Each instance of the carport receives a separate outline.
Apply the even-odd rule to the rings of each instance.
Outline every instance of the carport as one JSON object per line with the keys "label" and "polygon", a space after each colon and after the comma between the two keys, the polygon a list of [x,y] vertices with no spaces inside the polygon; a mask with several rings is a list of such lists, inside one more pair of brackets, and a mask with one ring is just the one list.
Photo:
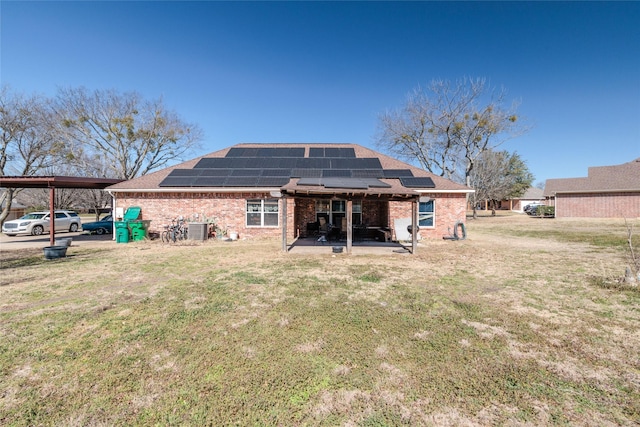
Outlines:
{"label": "carport", "polygon": [[55,241],[55,188],[62,188],[89,189],[103,189],[109,186],[124,181],[120,179],[84,177],[62,176],[2,176],[0,179],[0,188],[49,188],[50,206],[50,216],[51,220],[50,229],[50,245],[53,246]]}

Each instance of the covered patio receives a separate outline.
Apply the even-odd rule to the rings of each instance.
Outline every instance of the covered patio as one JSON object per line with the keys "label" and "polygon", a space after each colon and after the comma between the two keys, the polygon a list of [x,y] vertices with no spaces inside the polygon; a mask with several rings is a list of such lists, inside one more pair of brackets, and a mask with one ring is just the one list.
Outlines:
{"label": "covered patio", "polygon": [[[289,246],[287,242],[287,221],[283,221],[282,240],[282,249],[286,252],[296,248],[321,247],[326,246],[352,254],[354,246],[360,248],[370,247],[379,249],[384,248],[415,254],[417,249],[418,202],[429,200],[413,189],[391,186],[358,188],[358,180],[341,179],[336,186],[302,185],[294,179],[277,194],[282,200],[282,216],[287,219],[287,199],[294,199],[294,224],[296,240]],[[392,241],[393,231],[393,224],[389,224],[388,206],[390,202],[411,203],[410,225],[408,229],[411,238],[408,246]],[[336,228],[338,234],[333,236],[328,232],[329,238],[325,239],[314,231],[309,229],[309,225],[319,220],[326,215],[325,221],[336,223],[329,228]],[[383,218],[366,211],[366,206],[382,206],[385,212]],[[323,210],[316,207],[326,205],[331,206],[336,202],[344,205],[344,211],[340,210],[336,215],[332,209]],[[337,225],[336,217],[341,220]],[[354,205],[358,207],[354,212]]]}

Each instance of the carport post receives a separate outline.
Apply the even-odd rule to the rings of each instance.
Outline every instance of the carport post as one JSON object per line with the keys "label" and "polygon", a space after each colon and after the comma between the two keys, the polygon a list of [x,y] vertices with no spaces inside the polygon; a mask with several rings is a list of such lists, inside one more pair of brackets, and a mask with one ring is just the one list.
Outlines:
{"label": "carport post", "polygon": [[412,254],[415,254],[417,249],[417,236],[418,214],[418,210],[419,198],[412,201],[412,216],[411,220],[412,226],[411,234],[412,244]]}
{"label": "carport post", "polygon": [[50,188],[50,219],[49,217],[50,225],[50,246],[55,246],[55,205],[54,207],[55,199],[55,187],[52,185]]}

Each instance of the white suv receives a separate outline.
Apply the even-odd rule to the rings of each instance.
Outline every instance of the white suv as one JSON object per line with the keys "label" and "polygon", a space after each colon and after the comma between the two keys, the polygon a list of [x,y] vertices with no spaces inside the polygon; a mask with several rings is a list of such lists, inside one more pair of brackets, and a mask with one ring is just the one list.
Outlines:
{"label": "white suv", "polygon": [[[2,227],[2,232],[9,236],[14,236],[20,233],[26,233],[36,236],[50,231],[50,212],[33,212],[25,215],[18,219],[5,222]],[[65,231],[74,232],[79,230],[81,225],[81,219],[76,212],[70,211],[55,211],[55,231]]]}

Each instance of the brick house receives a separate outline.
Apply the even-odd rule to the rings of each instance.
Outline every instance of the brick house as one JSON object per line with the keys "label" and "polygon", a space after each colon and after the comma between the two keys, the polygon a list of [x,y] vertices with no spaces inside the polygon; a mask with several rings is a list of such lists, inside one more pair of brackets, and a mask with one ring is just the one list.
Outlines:
{"label": "brick house", "polygon": [[342,233],[342,237],[352,238],[354,229],[361,227],[368,233],[377,232],[380,237],[399,239],[393,226],[400,220],[413,219],[419,223],[421,238],[443,238],[456,222],[465,220],[466,195],[474,190],[464,186],[356,144],[239,144],[156,172],[106,188],[114,196],[116,213],[130,206],[140,206],[143,220],[150,220],[150,230],[158,232],[174,218],[180,216],[194,220],[214,217],[218,228],[239,234],[240,238],[283,237],[283,242],[314,234],[321,217]]}
{"label": "brick house", "polygon": [[609,166],[589,167],[587,177],[561,179],[547,179],[544,194],[549,205],[555,206],[555,214],[556,218],[569,217],[598,218],[640,218],[640,158],[620,165]]}

